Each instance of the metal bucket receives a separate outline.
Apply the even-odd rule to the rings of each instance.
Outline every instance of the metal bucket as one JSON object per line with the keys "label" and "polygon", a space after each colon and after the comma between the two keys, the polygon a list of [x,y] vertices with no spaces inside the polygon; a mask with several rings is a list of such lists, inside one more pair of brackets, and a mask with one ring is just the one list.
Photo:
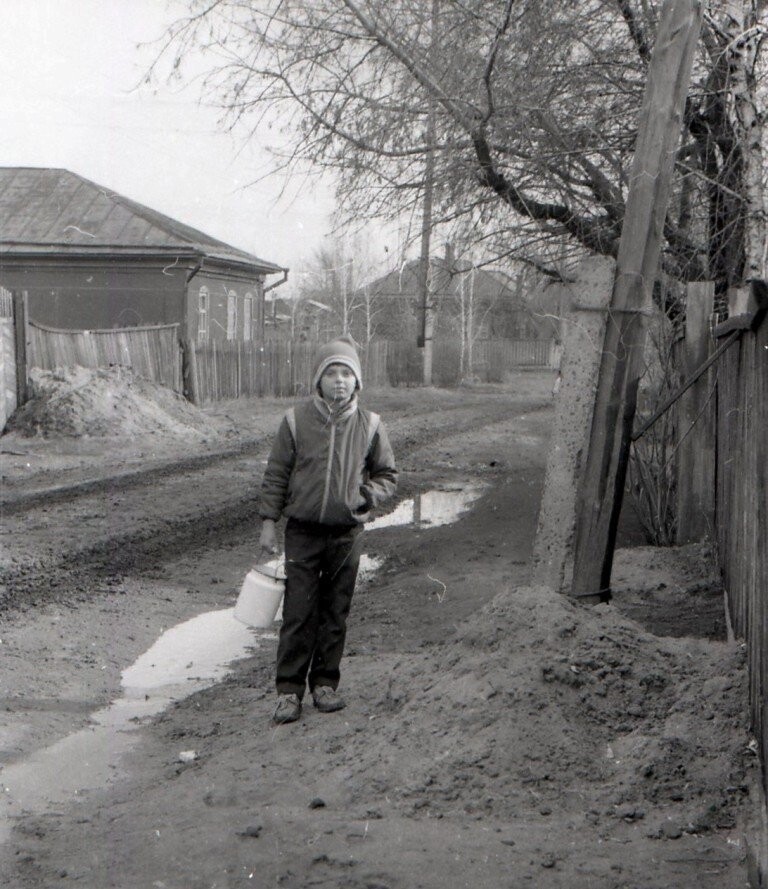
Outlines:
{"label": "metal bucket", "polygon": [[255,628],[268,628],[279,618],[285,589],[285,574],[282,562],[256,566],[245,576],[234,610],[234,617],[241,622]]}

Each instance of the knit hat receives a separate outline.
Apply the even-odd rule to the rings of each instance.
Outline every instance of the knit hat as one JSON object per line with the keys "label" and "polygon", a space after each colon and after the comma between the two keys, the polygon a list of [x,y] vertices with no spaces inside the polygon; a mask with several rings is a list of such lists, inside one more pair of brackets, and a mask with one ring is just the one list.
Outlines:
{"label": "knit hat", "polygon": [[315,364],[312,380],[312,391],[316,390],[324,371],[332,364],[341,364],[350,368],[356,377],[358,388],[362,389],[362,377],[360,360],[357,353],[355,344],[351,337],[344,335],[320,347],[316,355]]}

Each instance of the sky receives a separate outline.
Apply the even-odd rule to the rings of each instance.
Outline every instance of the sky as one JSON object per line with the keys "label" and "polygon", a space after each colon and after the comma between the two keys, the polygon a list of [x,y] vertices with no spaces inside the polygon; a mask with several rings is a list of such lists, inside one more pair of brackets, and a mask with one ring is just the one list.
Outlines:
{"label": "sky", "polygon": [[271,175],[249,187],[272,168],[263,147],[225,132],[218,121],[219,110],[201,103],[196,86],[139,85],[157,51],[154,46],[138,47],[157,40],[184,5],[175,0],[0,0],[0,166],[32,166],[65,168],[271,262],[297,270],[328,239],[333,202],[331,181],[315,184]]}

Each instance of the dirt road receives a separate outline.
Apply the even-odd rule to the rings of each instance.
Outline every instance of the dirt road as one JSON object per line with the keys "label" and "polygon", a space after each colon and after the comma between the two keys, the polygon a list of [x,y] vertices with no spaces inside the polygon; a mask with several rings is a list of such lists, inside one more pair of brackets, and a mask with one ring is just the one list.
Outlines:
{"label": "dirt road", "polygon": [[[52,455],[49,445],[7,440],[3,561],[1,781],[6,790],[0,830],[0,881],[13,889],[72,885],[90,889],[284,887],[614,887],[732,889],[749,885],[750,793],[757,763],[748,746],[742,649],[724,640],[719,591],[706,569],[703,550],[628,549],[618,554],[614,605],[583,609],[545,590],[526,587],[551,408],[548,376],[531,374],[506,387],[450,393],[411,390],[371,393],[367,403],[386,417],[402,469],[402,522],[366,531],[372,572],[361,582],[353,608],[343,680],[348,709],[328,716],[307,708],[300,724],[272,728],[274,632],[247,630],[230,615],[238,586],[254,555],[258,485],[269,439],[284,404],[227,405],[209,413],[218,424],[229,410],[232,434],[195,449],[163,442],[88,444],[89,457]],[[163,461],[175,454],[188,462],[172,470]],[[57,484],[70,487],[51,498],[39,493]]]}

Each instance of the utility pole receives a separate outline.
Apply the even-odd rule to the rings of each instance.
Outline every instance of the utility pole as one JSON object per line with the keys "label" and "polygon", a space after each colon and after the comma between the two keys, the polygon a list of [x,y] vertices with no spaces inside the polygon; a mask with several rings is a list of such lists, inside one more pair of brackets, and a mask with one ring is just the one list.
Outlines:
{"label": "utility pole", "polygon": [[676,149],[680,135],[693,58],[699,35],[702,13],[700,0],[665,0],[661,13],[658,32],[648,73],[630,181],[600,367],[587,459],[579,489],[576,511],[576,534],[572,596],[596,600],[608,598],[617,527],[621,508],[645,341],[645,316],[650,313]]}
{"label": "utility pole", "polygon": [[[435,120],[433,100],[429,98],[428,103],[426,135],[427,151],[425,162],[419,281],[422,325],[417,344],[422,350],[423,373],[422,381],[425,386],[432,386],[433,343],[435,320],[431,283],[430,264],[430,253],[434,180],[434,168]],[[431,18],[430,61],[434,61],[437,38],[437,24],[438,0],[432,0]]]}

